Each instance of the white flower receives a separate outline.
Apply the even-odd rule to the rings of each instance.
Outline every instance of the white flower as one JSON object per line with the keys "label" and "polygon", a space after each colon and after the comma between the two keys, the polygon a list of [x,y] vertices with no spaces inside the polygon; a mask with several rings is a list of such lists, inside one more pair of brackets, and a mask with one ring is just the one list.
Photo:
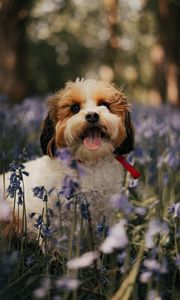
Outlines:
{"label": "white flower", "polygon": [[123,219],[111,228],[110,233],[101,245],[100,248],[100,250],[104,253],[108,254],[112,253],[114,249],[120,248],[124,248],[128,243],[128,238],[124,227],[126,224],[127,223],[125,219]]}
{"label": "white flower", "polygon": [[74,269],[83,268],[88,266],[92,264],[94,260],[96,260],[98,257],[98,253],[95,251],[90,251],[92,252],[88,252],[79,257],[74,258],[68,261],[67,263],[67,267],[70,269]]}
{"label": "white flower", "polygon": [[73,278],[69,278],[63,277],[57,280],[56,281],[56,287],[61,289],[70,290],[76,290],[78,288],[81,283],[78,279]]}
{"label": "white flower", "polygon": [[46,289],[42,288],[44,287],[41,287],[37,288],[34,292],[35,299],[36,298],[43,299],[45,297],[46,293]]}

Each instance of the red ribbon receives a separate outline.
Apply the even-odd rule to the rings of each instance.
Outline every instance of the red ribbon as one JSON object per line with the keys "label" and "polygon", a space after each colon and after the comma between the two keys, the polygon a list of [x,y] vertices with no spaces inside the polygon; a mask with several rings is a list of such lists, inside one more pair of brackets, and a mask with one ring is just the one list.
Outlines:
{"label": "red ribbon", "polygon": [[129,173],[130,171],[131,176],[136,179],[140,177],[140,173],[136,170],[134,166],[133,166],[127,161],[123,155],[117,155],[116,158],[123,166]]}

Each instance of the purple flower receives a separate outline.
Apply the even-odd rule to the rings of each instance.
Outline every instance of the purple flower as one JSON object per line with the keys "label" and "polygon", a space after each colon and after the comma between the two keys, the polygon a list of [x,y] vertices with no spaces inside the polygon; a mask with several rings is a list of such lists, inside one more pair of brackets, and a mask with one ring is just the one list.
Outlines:
{"label": "purple flower", "polygon": [[168,172],[164,172],[163,177],[163,181],[166,186],[169,182],[169,176]]}
{"label": "purple flower", "polygon": [[58,158],[63,161],[66,162],[70,163],[68,162],[71,160],[71,156],[70,152],[68,148],[64,148],[62,149],[58,149],[56,153],[57,157]]}
{"label": "purple flower", "polygon": [[35,263],[35,259],[36,260],[34,255],[32,255],[28,257],[26,261],[26,266],[28,267],[30,267]]}
{"label": "purple flower", "polygon": [[54,229],[53,229],[46,225],[41,223],[41,231],[42,235],[48,238],[51,238],[54,232]]}
{"label": "purple flower", "polygon": [[146,271],[142,272],[140,276],[140,280],[142,283],[146,283],[150,281],[148,280],[150,280],[152,276],[152,272],[150,271]]}
{"label": "purple flower", "polygon": [[72,169],[76,170],[79,176],[83,176],[84,174],[84,170],[80,163],[72,158],[70,151],[69,152],[68,148],[64,148],[56,151],[57,158],[59,158],[65,165],[66,166]]}
{"label": "purple flower", "polygon": [[123,251],[117,255],[117,259],[118,263],[123,264],[127,255],[128,254],[124,251]]}
{"label": "purple flower", "polygon": [[147,212],[147,208],[143,207],[134,207],[134,211],[137,215],[141,216],[145,216]]}
{"label": "purple flower", "polygon": [[10,197],[13,198],[15,197],[16,193],[21,187],[21,183],[19,177],[16,173],[16,172],[13,171],[10,177],[10,183],[8,187],[7,191]]}
{"label": "purple flower", "polygon": [[103,217],[103,221],[96,226],[96,230],[98,237],[100,237],[107,236],[109,232],[109,227],[106,223],[105,217]]}
{"label": "purple flower", "polygon": [[34,212],[32,212],[28,214],[29,218],[31,218],[31,219],[37,214]]}
{"label": "purple flower", "polygon": [[57,280],[56,281],[55,283],[57,288],[62,289],[68,290],[72,291],[70,290],[75,290],[79,287],[80,283],[80,281],[78,279],[72,278],[63,277]]}
{"label": "purple flower", "polygon": [[39,228],[43,221],[42,215],[39,215],[37,219],[35,221],[37,222],[33,225],[37,228]]}
{"label": "purple flower", "polygon": [[83,201],[80,205],[80,209],[82,217],[86,220],[88,220],[90,216],[89,208],[90,204],[89,203],[85,203]]}
{"label": "purple flower", "polygon": [[133,209],[133,205],[129,202],[128,197],[125,193],[120,194],[116,194],[112,196],[110,200],[111,200],[111,205],[112,203],[113,208],[117,209],[121,211],[127,216],[128,216],[132,213],[134,208]]}
{"label": "purple flower", "polygon": [[163,258],[160,265],[159,273],[162,274],[166,274],[168,271],[168,263],[166,258],[164,256]]}
{"label": "purple flower", "polygon": [[168,207],[168,211],[174,218],[179,217],[180,217],[180,202],[176,202],[178,203],[175,203]]}
{"label": "purple flower", "polygon": [[34,295],[36,299],[37,298],[43,299],[47,294],[51,288],[51,279],[47,277],[43,279],[40,286],[34,291]]}
{"label": "purple flower", "polygon": [[152,290],[149,291],[147,296],[147,300],[161,300],[163,299],[159,296],[157,291],[152,289]]}
{"label": "purple flower", "polygon": [[160,263],[155,259],[145,259],[144,262],[144,266],[150,271],[158,271],[160,268]]}
{"label": "purple flower", "polygon": [[46,191],[44,187],[45,186],[38,186],[36,187],[35,187],[31,190],[33,190],[33,196],[38,198],[41,199],[46,202],[47,200],[47,196]]}
{"label": "purple flower", "polygon": [[62,191],[59,193],[64,196],[68,199],[69,199],[74,196],[74,195],[79,187],[79,185],[77,181],[71,177],[67,175],[66,175],[63,181]]}

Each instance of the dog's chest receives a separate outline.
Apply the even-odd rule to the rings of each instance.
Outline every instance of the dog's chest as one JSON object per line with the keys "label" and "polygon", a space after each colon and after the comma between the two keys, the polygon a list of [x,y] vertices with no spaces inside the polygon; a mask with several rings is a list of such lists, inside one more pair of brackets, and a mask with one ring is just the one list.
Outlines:
{"label": "dog's chest", "polygon": [[86,165],[85,164],[84,172],[84,176],[81,176],[80,181],[81,188],[83,192],[90,191],[95,191],[101,193],[105,192],[109,194],[114,193],[120,192],[123,184],[124,176],[124,171],[122,167],[114,158],[112,159],[108,158],[110,159],[104,159],[92,164]]}

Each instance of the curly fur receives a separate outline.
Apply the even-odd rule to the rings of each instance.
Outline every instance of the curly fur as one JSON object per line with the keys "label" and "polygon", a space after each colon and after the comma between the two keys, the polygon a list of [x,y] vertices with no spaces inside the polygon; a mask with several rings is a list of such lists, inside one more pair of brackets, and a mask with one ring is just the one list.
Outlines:
{"label": "curly fur", "polygon": [[[89,204],[93,222],[97,223],[102,220],[104,214],[110,222],[112,215],[112,210],[109,199],[115,193],[120,193],[122,189],[124,177],[124,170],[114,157],[114,153],[125,154],[133,149],[134,139],[134,130],[131,122],[128,102],[123,93],[112,85],[106,82],[91,80],[76,80],[78,81],[66,83],[66,87],[50,98],[48,104],[48,113],[43,125],[42,133],[40,138],[41,146],[44,156],[35,160],[26,163],[26,169],[31,175],[24,179],[26,206],[27,214],[33,212],[41,215],[44,205],[43,201],[33,197],[32,188],[36,186],[44,186],[48,191],[52,188],[59,190],[61,189],[64,177],[66,175],[76,176],[73,170],[66,167],[61,161],[57,159],[55,154],[56,150],[67,146],[73,158],[80,161],[86,173],[80,178],[81,190],[87,197]],[[86,119],[86,115],[90,112],[98,114],[99,118],[97,126],[103,133],[101,144],[98,149],[92,150],[85,147],[82,136],[86,130],[90,130],[92,126]],[[52,193],[48,202],[49,207],[54,208],[55,205],[56,195]],[[28,228],[31,233],[37,232],[32,223],[28,218]],[[79,110],[76,114],[72,112],[72,105],[78,105]],[[6,172],[6,188],[8,185],[8,179],[10,174]],[[55,212],[54,224],[57,223],[58,216]],[[67,210],[63,209],[63,217],[66,218]],[[12,204],[12,199],[8,198],[7,201]],[[63,205],[66,205],[66,199],[63,199]]]}

